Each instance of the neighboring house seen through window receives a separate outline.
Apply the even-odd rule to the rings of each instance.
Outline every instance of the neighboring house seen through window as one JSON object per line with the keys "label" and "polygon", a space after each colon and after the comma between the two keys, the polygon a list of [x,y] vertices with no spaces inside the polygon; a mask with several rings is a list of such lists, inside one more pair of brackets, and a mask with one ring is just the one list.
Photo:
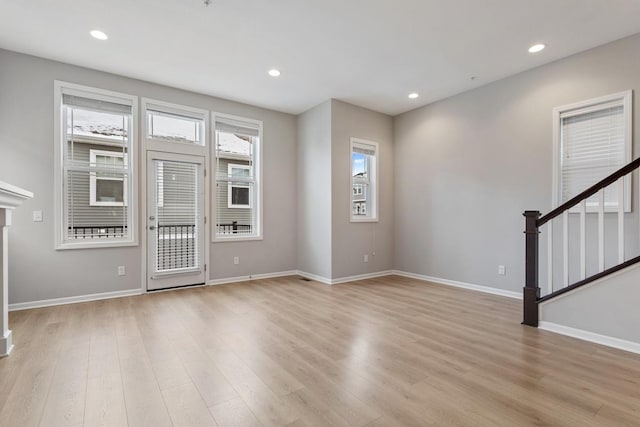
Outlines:
{"label": "neighboring house seen through window", "polygon": [[215,192],[216,196],[215,209],[215,240],[223,240],[245,238],[261,238],[261,183],[260,178],[261,122],[225,115],[215,114]]}
{"label": "neighboring house seen through window", "polygon": [[[101,171],[102,172],[91,172],[90,177],[90,206],[123,206],[127,204],[127,187],[126,178],[120,174]],[[90,149],[90,165],[99,168],[113,168],[120,169],[124,168],[127,155],[121,152]]]}
{"label": "neighboring house seen through window", "polygon": [[377,207],[377,177],[378,143],[351,138],[351,154],[350,158],[351,172],[351,190],[350,194],[351,216],[351,221],[377,221],[378,216]]}
{"label": "neighboring house seen through window", "polygon": [[[243,183],[235,182],[228,182],[228,208],[251,208],[251,189],[249,185],[243,185]],[[251,167],[248,165],[232,164],[228,164],[228,177],[246,179],[251,178]]]}
{"label": "neighboring house seen through window", "polygon": [[[554,200],[557,205],[564,203],[631,161],[631,91],[627,91],[554,109],[555,142],[556,148]],[[611,185],[604,190],[604,211],[617,211],[619,185]],[[631,184],[628,175],[624,180],[624,209],[630,211]],[[587,211],[596,211],[599,206],[599,198],[596,194],[585,201]],[[572,212],[578,211],[575,207]]]}

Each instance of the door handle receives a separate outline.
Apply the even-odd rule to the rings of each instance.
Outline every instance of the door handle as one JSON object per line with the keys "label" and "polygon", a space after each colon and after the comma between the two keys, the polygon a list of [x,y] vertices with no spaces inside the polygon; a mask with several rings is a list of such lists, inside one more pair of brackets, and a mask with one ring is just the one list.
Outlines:
{"label": "door handle", "polygon": [[157,228],[153,225],[151,225],[150,227],[149,225],[149,230],[154,230]]}

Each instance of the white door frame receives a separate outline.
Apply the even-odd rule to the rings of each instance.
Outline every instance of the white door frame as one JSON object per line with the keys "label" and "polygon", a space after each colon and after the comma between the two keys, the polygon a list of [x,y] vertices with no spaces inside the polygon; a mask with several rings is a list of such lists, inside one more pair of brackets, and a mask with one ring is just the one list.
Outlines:
{"label": "white door frame", "polygon": [[210,219],[210,185],[209,172],[207,167],[209,159],[205,156],[201,156],[181,153],[173,150],[147,150],[144,151],[144,155],[140,156],[141,160],[141,166],[140,181],[141,185],[140,204],[140,224],[144,225],[139,228],[142,234],[140,238],[142,252],[141,261],[141,289],[143,293],[149,292],[148,285],[148,272],[147,270],[149,253],[148,249],[147,236],[148,219],[147,206],[148,193],[147,164],[149,155],[155,153],[162,153],[181,158],[187,159],[192,158],[201,158],[204,171],[204,177],[203,181],[204,189],[204,193],[202,202],[205,221],[203,231],[203,255],[204,281],[205,285],[209,282],[210,276],[209,262],[210,244],[210,232],[211,228]]}

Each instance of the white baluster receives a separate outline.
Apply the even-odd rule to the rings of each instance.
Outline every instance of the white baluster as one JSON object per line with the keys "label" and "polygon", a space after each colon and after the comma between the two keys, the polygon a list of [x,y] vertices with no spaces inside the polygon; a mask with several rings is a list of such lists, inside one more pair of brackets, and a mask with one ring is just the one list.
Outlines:
{"label": "white baluster", "polygon": [[563,213],[563,286],[565,287],[569,285],[569,211],[566,209]]}
{"label": "white baluster", "polygon": [[625,258],[624,251],[624,206],[625,202],[624,191],[624,177],[619,179],[618,184],[618,263],[623,263]]}
{"label": "white baluster", "polygon": [[547,265],[547,280],[548,292],[549,294],[553,292],[553,219],[548,222],[547,245],[548,246],[547,255],[548,260]]}
{"label": "white baluster", "polygon": [[598,234],[599,248],[598,252],[599,268],[599,272],[604,271],[605,266],[604,247],[605,249],[604,238],[604,216],[605,190],[604,188],[598,191]]}
{"label": "white baluster", "polygon": [[586,200],[582,200],[579,205],[580,223],[580,280],[584,280],[586,277]]}

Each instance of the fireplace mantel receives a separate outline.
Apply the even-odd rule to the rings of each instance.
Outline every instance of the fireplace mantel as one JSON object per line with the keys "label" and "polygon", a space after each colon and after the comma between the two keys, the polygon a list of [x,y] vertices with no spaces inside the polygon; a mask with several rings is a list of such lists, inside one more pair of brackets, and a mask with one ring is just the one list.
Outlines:
{"label": "fireplace mantel", "polygon": [[33,193],[10,184],[0,181],[0,279],[1,283],[0,296],[0,357],[7,356],[13,348],[11,332],[8,327],[8,228],[11,224],[11,216],[12,210],[18,207],[26,200],[33,198]]}

